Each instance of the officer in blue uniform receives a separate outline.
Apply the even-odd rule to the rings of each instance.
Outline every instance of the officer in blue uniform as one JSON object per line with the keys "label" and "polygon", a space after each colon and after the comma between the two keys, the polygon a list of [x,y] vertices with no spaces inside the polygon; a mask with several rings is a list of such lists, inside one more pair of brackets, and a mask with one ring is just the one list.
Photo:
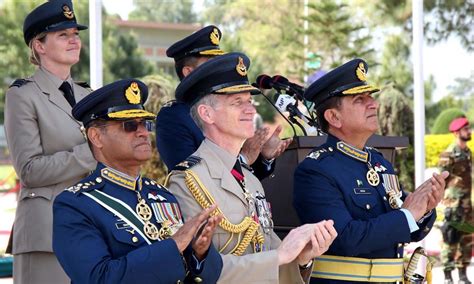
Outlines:
{"label": "officer in blue uniform", "polygon": [[211,243],[212,234],[221,217],[208,217],[214,208],[208,208],[184,224],[179,205],[175,197],[165,188],[154,181],[140,176],[140,166],[151,157],[151,145],[149,139],[154,115],[144,110],[143,105],[148,95],[147,87],[139,80],[127,79],[112,83],[95,91],[75,105],[72,111],[73,116],[84,124],[89,144],[98,164],[97,169],[77,184],[68,188],[55,199],[53,210],[53,249],[66,273],[74,283],[181,283],[181,281],[195,283],[215,283],[219,277],[222,269],[222,259]]}
{"label": "officer in blue uniform", "polygon": [[[197,150],[204,138],[203,134],[192,119],[190,115],[190,105],[178,100],[169,102],[163,106],[157,115],[156,134],[156,143],[160,156],[170,171],[178,164],[184,160],[190,155]],[[216,56],[224,54],[219,45],[222,33],[216,26],[210,25],[177,42],[168,48],[166,53],[168,57],[174,58],[176,72],[180,80],[187,76],[197,67],[203,63]],[[247,147],[256,152],[250,154],[258,156],[256,161],[251,165],[255,175],[260,179],[267,177],[273,172],[275,164],[272,160],[284,151],[292,140],[279,140],[277,132],[273,134],[271,139],[277,143],[264,144],[265,141],[261,140],[260,146],[273,145],[270,150],[276,150],[273,154],[266,159],[263,154],[258,155],[258,147]],[[253,139],[264,139],[260,136]],[[268,132],[262,132],[264,136]]]}
{"label": "officer in blue uniform", "polygon": [[294,204],[299,217],[303,223],[312,223],[324,220],[333,219],[338,235],[326,254],[316,259],[312,275],[314,283],[390,282],[403,281],[403,244],[423,239],[429,232],[436,218],[435,208],[443,196],[447,172],[436,174],[410,194],[404,193],[392,166],[377,150],[365,146],[368,138],[378,130],[377,112],[378,104],[371,94],[380,90],[366,83],[366,74],[368,67],[363,59],[355,59],[333,70],[313,83],[305,92],[305,97],[315,103],[320,126],[328,135],[326,143],[314,149],[296,169],[294,180]]}

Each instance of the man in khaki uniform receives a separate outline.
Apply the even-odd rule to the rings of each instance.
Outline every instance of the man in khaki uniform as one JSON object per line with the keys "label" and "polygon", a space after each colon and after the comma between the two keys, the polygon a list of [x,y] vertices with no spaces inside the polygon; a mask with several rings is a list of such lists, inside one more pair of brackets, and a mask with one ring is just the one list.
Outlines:
{"label": "man in khaki uniform", "polygon": [[[453,283],[451,272],[456,266],[459,272],[459,284],[471,283],[467,277],[466,272],[466,268],[470,263],[472,252],[472,239],[471,234],[466,234],[457,230],[448,223],[453,222],[464,222],[471,223],[472,206],[471,205],[471,152],[466,143],[471,139],[471,131],[469,123],[465,117],[460,117],[453,120],[450,124],[449,129],[455,137],[455,141],[440,155],[439,165],[442,169],[451,172],[447,180],[447,189],[446,189],[443,202],[446,207],[445,212],[445,219],[442,227],[443,239],[444,242],[441,254],[441,259],[444,269],[445,279],[445,283],[449,284]],[[455,257],[457,252],[460,254],[455,262]]]}
{"label": "man in khaki uniform", "polygon": [[265,193],[258,179],[237,159],[243,142],[254,134],[253,118],[255,109],[251,102],[251,93],[259,90],[250,85],[247,78],[248,58],[242,53],[230,53],[210,60],[200,66],[182,81],[176,91],[177,98],[191,104],[191,115],[206,137],[196,152],[171,173],[169,189],[178,199],[185,218],[192,216],[213,204],[217,204],[218,208],[214,214],[222,213],[224,218],[219,224],[213,237],[213,243],[222,254],[223,268],[219,283],[300,283],[309,281],[313,258],[325,252],[336,236],[332,220],[295,228],[282,242],[273,231],[270,206],[265,199]]}

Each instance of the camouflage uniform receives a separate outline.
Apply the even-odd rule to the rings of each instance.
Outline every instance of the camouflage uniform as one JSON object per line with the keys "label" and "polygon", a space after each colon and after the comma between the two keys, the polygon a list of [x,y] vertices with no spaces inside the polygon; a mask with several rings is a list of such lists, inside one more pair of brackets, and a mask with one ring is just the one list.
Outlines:
{"label": "camouflage uniform", "polygon": [[444,242],[441,254],[441,260],[445,271],[452,271],[455,267],[455,260],[456,252],[459,251],[459,256],[456,262],[456,267],[459,268],[467,267],[471,261],[472,239],[471,234],[466,234],[456,230],[451,226],[449,226],[449,222],[466,222],[471,223],[471,213],[472,209],[471,202],[471,151],[466,147],[463,151],[456,143],[452,143],[440,156],[439,165],[443,170],[449,171],[450,175],[447,180],[447,186],[444,197],[445,211],[445,220],[442,229]]}

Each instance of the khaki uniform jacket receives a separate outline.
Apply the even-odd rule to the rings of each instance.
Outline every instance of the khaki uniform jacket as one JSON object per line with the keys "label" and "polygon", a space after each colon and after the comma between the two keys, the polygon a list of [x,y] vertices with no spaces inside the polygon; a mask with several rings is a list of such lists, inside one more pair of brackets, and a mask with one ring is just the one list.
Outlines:
{"label": "khaki uniform jacket", "polygon": [[[34,75],[26,83],[19,87],[13,86],[7,91],[5,106],[5,130],[9,149],[15,170],[21,182],[21,188],[16,213],[13,234],[13,253],[17,254],[35,251],[52,252],[52,207],[54,198],[66,188],[76,183],[97,166],[81,130],[81,123],[73,118],[71,112],[72,108],[64,97],[63,93],[58,89],[62,81],[44,69],[38,68]],[[90,90],[73,83],[72,88],[77,102],[89,94]]]}
{"label": "khaki uniform jacket", "polygon": [[[219,226],[213,236],[213,244],[222,255],[223,261],[223,269],[218,283],[303,283],[297,263],[295,262],[279,267],[276,249],[281,241],[272,230],[264,234],[265,241],[264,252],[254,253],[250,244],[243,256],[236,256],[228,254],[236,245],[238,236],[234,235],[231,242],[224,248],[225,245],[231,234]],[[249,214],[248,203],[244,197],[242,188],[231,174],[231,170],[235,164],[236,158],[206,138],[193,155],[203,159],[190,169],[198,176],[202,183],[206,187],[225,216],[233,224],[238,224]],[[201,212],[202,208],[195,200],[185,184],[183,171],[173,171],[170,179],[169,190],[177,197],[185,219],[189,219]],[[263,193],[263,189],[258,179],[247,169],[243,168],[243,172],[246,180],[246,187],[254,196],[257,191]]]}

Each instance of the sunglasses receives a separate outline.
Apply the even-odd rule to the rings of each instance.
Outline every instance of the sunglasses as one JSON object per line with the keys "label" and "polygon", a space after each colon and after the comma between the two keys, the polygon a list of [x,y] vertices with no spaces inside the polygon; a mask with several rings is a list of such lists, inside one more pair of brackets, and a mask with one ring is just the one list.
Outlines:
{"label": "sunglasses", "polygon": [[137,131],[140,125],[142,125],[147,131],[151,132],[154,128],[154,122],[151,120],[138,120],[140,121],[132,120],[126,120],[128,121],[123,121],[122,124],[123,130],[128,133]]}

